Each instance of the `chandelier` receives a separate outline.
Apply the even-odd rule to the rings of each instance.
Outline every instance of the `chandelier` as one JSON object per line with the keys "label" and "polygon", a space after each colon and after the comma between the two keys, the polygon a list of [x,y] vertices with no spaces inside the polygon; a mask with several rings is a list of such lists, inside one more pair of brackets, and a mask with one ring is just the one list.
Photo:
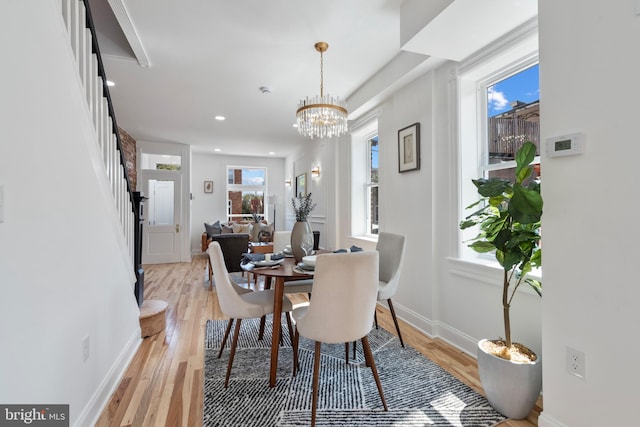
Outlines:
{"label": "chandelier", "polygon": [[301,135],[306,136],[312,139],[317,138],[327,138],[338,137],[344,134],[348,131],[347,118],[348,113],[346,103],[338,97],[333,97],[329,95],[324,96],[323,85],[323,54],[328,48],[327,42],[318,42],[314,46],[320,54],[320,95],[305,98],[300,101],[296,114],[298,131]]}

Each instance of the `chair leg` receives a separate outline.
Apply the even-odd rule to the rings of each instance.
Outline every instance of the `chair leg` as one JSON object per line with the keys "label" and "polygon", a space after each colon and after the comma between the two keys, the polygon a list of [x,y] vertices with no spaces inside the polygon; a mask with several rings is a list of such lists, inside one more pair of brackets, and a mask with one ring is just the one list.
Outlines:
{"label": "chair leg", "polygon": [[262,316],[260,319],[260,323],[259,330],[258,340],[262,340],[263,339],[264,331],[265,328],[266,316]]}
{"label": "chair leg", "polygon": [[208,256],[208,273],[210,286],[210,290],[213,290],[213,283],[212,279],[213,277],[212,266],[210,258]]}
{"label": "chair leg", "polygon": [[378,329],[377,313],[374,309],[374,320],[376,329]]}
{"label": "chair leg", "polygon": [[297,372],[299,368],[298,351],[299,334],[298,333],[297,328],[296,328],[294,333],[293,344],[292,342],[293,354],[293,376],[295,377]]}
{"label": "chair leg", "polygon": [[349,361],[349,343],[347,342],[345,342],[345,361],[348,365]]}
{"label": "chair leg", "polygon": [[315,426],[317,403],[318,398],[319,378],[320,363],[321,347],[321,342],[316,341],[315,344],[314,365],[313,382],[312,408],[312,413],[311,426],[314,427]]}
{"label": "chair leg", "polygon": [[372,373],[374,377],[381,400],[385,411],[388,411],[388,409],[384,396],[380,380],[378,374],[377,370],[369,344],[367,335],[361,339],[365,355],[365,359],[368,361],[367,366],[370,366]]}
{"label": "chair leg", "polygon": [[293,344],[293,334],[294,336],[292,321],[291,312],[287,312],[286,314],[286,318],[289,334],[290,339]]}
{"label": "chair leg", "polygon": [[233,362],[237,345],[238,338],[240,331],[241,320],[239,317],[236,322],[233,341],[231,350],[226,374],[224,387],[227,388]]}
{"label": "chair leg", "polygon": [[221,356],[227,340],[233,324],[234,320],[233,318],[230,318],[227,325],[224,336],[223,340],[222,340],[219,352],[217,358],[221,358]]}
{"label": "chair leg", "polygon": [[390,310],[398,335],[400,341],[403,348],[405,348],[400,330],[398,321],[395,312],[391,299],[390,298],[387,300]]}
{"label": "chair leg", "polygon": [[354,341],[353,344],[353,356],[354,360],[356,359],[356,355],[357,341]]}

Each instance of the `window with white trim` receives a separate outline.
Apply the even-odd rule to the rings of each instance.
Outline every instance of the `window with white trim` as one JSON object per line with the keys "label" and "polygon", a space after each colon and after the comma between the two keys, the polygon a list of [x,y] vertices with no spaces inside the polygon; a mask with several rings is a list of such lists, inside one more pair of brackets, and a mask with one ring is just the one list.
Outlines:
{"label": "window with white trim", "polygon": [[351,235],[369,238],[377,238],[378,232],[379,171],[378,155],[379,143],[377,123],[377,118],[373,118],[356,127],[351,133],[352,140],[351,165]]}
{"label": "window with white trim", "polygon": [[[476,189],[471,180],[480,177],[503,177],[510,180],[515,166],[514,155],[524,142],[531,141],[539,147],[539,92],[537,44],[537,28],[528,27],[513,35],[511,40],[503,41],[500,47],[490,47],[460,65],[458,83],[460,116],[459,130],[460,156],[460,220],[472,212],[464,209],[479,199]],[[463,230],[460,242],[460,257],[467,259],[489,258],[470,249],[465,242],[477,234],[475,229]],[[535,161],[535,180],[540,178],[539,156]]]}
{"label": "window with white trim", "polygon": [[260,217],[260,219],[265,218],[265,204],[264,195],[266,191],[267,179],[267,172],[266,168],[252,167],[241,167],[229,166],[227,169],[227,198],[228,210],[227,219],[230,221],[252,220],[254,214]]}
{"label": "window with white trim", "polygon": [[377,134],[367,139],[367,181],[365,184],[366,202],[366,228],[365,235],[377,235],[379,227],[378,220],[379,183],[379,175],[378,171],[379,167],[378,157],[379,139]]}

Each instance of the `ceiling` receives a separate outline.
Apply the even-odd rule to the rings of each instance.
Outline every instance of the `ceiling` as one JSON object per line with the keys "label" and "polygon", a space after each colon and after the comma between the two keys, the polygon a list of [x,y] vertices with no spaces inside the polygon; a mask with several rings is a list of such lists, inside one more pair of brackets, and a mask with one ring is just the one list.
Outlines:
{"label": "ceiling", "polygon": [[[191,145],[194,151],[224,154],[285,157],[311,141],[299,135],[294,127],[296,107],[301,98],[319,93],[320,79],[320,57],[313,47],[317,41],[327,41],[330,47],[324,55],[324,91],[348,100],[351,121],[385,97],[396,86],[416,77],[416,73],[448,60],[461,60],[537,14],[537,0],[313,0],[241,0],[89,0],[107,77],[116,84],[110,89],[118,124],[137,140],[157,142],[177,142]],[[215,115],[226,116],[226,121],[214,120]],[[259,90],[263,86],[270,87],[270,94]]]}

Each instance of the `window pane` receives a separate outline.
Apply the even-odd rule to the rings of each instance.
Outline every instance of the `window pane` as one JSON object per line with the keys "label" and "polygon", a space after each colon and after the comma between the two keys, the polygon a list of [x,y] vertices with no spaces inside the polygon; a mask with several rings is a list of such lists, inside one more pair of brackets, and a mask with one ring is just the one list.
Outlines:
{"label": "window pane", "polygon": [[370,171],[369,175],[370,183],[378,183],[378,135],[368,140],[369,148],[369,167]]}
{"label": "window pane", "polygon": [[147,212],[149,225],[174,225],[174,181],[149,180],[149,200],[145,203],[148,207]]}
{"label": "window pane", "polygon": [[535,65],[487,87],[488,135],[488,164],[494,164],[514,160],[515,154],[525,141],[533,142],[539,149],[539,67]]}
{"label": "window pane", "polygon": [[[514,168],[510,168],[488,171],[488,178],[500,178],[514,182],[515,167]],[[533,172],[531,176],[523,182],[523,185],[526,186],[532,181],[540,178],[541,171],[540,164],[533,164]]]}
{"label": "window pane", "polygon": [[234,169],[230,168],[232,169],[228,169],[228,183],[231,184],[248,185],[259,186],[263,186],[265,183],[266,172],[265,169],[243,168]]}
{"label": "window pane", "polygon": [[145,170],[181,170],[181,156],[165,155],[142,153],[141,156],[141,168]]}
{"label": "window pane", "polygon": [[370,209],[369,213],[370,217],[368,226],[368,230],[369,234],[378,234],[379,223],[378,222],[378,186],[371,186],[369,192],[368,196]]}

